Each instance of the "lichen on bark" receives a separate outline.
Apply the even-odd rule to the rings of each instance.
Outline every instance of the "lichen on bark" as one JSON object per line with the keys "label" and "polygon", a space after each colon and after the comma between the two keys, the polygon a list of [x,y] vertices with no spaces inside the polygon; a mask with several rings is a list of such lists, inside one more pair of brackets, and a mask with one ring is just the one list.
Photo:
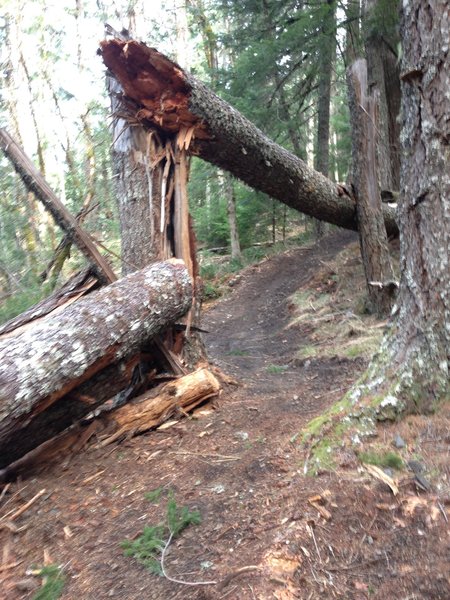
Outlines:
{"label": "lichen on bark", "polygon": [[401,277],[398,299],[391,316],[391,324],[380,347],[364,375],[338,404],[323,415],[321,424],[311,422],[304,432],[303,439],[310,447],[311,460],[316,469],[323,457],[326,444],[328,459],[339,446],[357,444],[363,435],[376,435],[376,421],[399,418],[409,412],[425,413],[437,410],[442,403],[450,399],[449,371],[450,349],[450,271],[448,267],[448,255],[450,243],[450,154],[448,142],[450,131],[450,90],[449,49],[450,9],[446,0],[425,1],[412,0],[403,4],[401,27],[404,56],[402,66],[402,136],[403,157],[398,221],[400,233]]}

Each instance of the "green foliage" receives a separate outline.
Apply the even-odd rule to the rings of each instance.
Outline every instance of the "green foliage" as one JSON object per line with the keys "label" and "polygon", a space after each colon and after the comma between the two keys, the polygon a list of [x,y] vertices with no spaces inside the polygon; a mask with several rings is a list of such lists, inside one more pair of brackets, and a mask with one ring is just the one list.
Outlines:
{"label": "green foliage", "polygon": [[222,293],[220,287],[211,282],[207,281],[205,281],[203,287],[203,291],[202,298],[205,300],[214,300],[221,297]]}
{"label": "green foliage", "polygon": [[178,507],[173,497],[170,497],[168,502],[167,513],[167,522],[170,533],[175,537],[179,535],[185,528],[191,524],[199,524],[201,521],[200,513],[196,511],[191,512],[187,507]]}
{"label": "green foliage", "polygon": [[367,451],[359,453],[359,458],[363,463],[375,465],[383,467],[389,467],[400,471],[403,467],[403,461],[399,455],[395,453],[390,451],[386,452],[378,453],[374,451]]}
{"label": "green foliage", "polygon": [[149,492],[145,493],[144,496],[145,499],[152,503],[158,503],[163,493],[164,489],[163,487],[159,487]]}
{"label": "green foliage", "polygon": [[373,9],[365,25],[367,35],[374,35],[378,37],[383,37],[391,46],[394,50],[399,40],[399,24],[400,0],[378,0],[375,4]]}
{"label": "green foliage", "polygon": [[0,324],[4,323],[25,311],[31,306],[43,299],[46,295],[46,290],[42,288],[42,286],[39,287],[36,281],[36,285],[5,299],[0,306]]}
{"label": "green foliage", "polygon": [[65,577],[60,567],[56,565],[47,565],[40,570],[39,574],[44,580],[44,584],[36,593],[32,598],[32,600],[57,600],[62,594],[65,583]]}
{"label": "green foliage", "polygon": [[285,365],[279,365],[271,364],[266,367],[266,369],[267,373],[272,374],[281,374],[285,372],[287,368]]}
{"label": "green foliage", "polygon": [[165,544],[164,539],[167,529],[164,525],[158,525],[156,526],[145,526],[141,535],[134,540],[124,540],[121,544],[125,556],[133,558],[152,572],[156,574],[161,574],[160,562],[158,558]]}
{"label": "green foliage", "polygon": [[[166,524],[161,523],[155,526],[145,526],[141,535],[133,540],[124,540],[121,545],[125,555],[133,558],[150,570],[153,574],[161,574],[160,555],[170,535],[174,538],[178,537],[185,528],[192,524],[198,524],[201,522],[200,513],[197,511],[191,511],[186,507],[179,507],[171,493],[169,493],[166,514]],[[163,489],[159,488],[146,495],[147,499],[155,498],[159,499]]]}

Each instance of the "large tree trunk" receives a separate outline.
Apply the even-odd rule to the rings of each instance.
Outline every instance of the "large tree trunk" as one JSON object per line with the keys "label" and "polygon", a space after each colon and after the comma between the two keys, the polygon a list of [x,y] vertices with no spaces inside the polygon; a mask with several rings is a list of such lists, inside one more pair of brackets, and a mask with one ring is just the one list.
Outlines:
{"label": "large tree trunk", "polygon": [[[356,209],[354,200],[339,186],[307,166],[302,160],[273,142],[238,112],[218,97],[204,85],[157,51],[137,42],[114,39],[101,44],[104,62],[120,82],[128,98],[135,102],[135,116],[141,122],[169,133],[176,133],[185,127],[189,133],[189,151],[229,171],[249,185],[310,216],[350,229],[357,229]],[[397,234],[395,212],[388,207],[383,207],[388,234]]]}
{"label": "large tree trunk", "polygon": [[397,419],[406,412],[428,412],[437,410],[440,403],[450,400],[450,272],[448,261],[450,242],[450,155],[449,151],[450,79],[450,51],[449,47],[450,9],[448,0],[410,0],[402,3],[401,25],[403,54],[401,77],[402,85],[402,139],[403,152],[399,214],[401,273],[400,287],[391,325],[384,338],[379,351],[362,377],[340,402],[305,429],[303,439],[311,446],[308,451],[310,470],[316,472],[323,467],[328,468],[342,452],[342,436],[357,448],[362,437],[377,434],[377,421]]}
{"label": "large tree trunk", "polygon": [[[382,204],[378,179],[377,130],[375,125],[377,121],[378,94],[369,94],[367,78],[367,64],[365,59],[358,59],[348,70],[347,76],[349,99],[350,117],[352,128],[352,181],[356,197],[361,251],[372,312],[377,312],[380,316],[389,314],[393,303],[393,298],[390,286],[384,284],[393,278],[390,260],[387,237],[382,214]],[[376,281],[379,285],[373,285]]]}
{"label": "large tree trunk", "polygon": [[[316,149],[314,163],[314,168],[327,177],[329,176],[330,116],[331,84],[332,80],[333,58],[336,43],[335,24],[335,0],[323,0],[324,5],[327,7],[322,26],[322,41],[319,51],[319,66],[320,70],[318,88],[317,119],[317,136]],[[316,237],[319,239],[323,236],[325,228],[322,221],[316,219],[315,226]]]}
{"label": "large tree trunk", "polygon": [[389,368],[390,379],[401,384],[404,399],[411,408],[432,409],[438,400],[448,397],[449,389],[450,329],[450,271],[448,263],[448,254],[450,246],[450,160],[449,148],[450,82],[450,57],[449,44],[450,10],[448,0],[423,1],[413,0],[403,4],[402,35],[404,58],[402,64],[402,136],[404,159],[402,167],[402,195],[399,208],[401,259],[402,272],[396,322],[387,343],[387,351],[393,360]]}
{"label": "large tree trunk", "polygon": [[151,132],[146,132],[140,123],[131,124],[122,117],[124,109],[120,100],[122,90],[115,78],[107,77],[113,117],[113,133],[112,156],[116,194],[118,203],[121,238],[122,273],[127,274],[145,267],[149,263],[162,258],[161,201],[164,161],[160,161],[154,165],[150,164],[155,157],[157,142],[153,137]]}
{"label": "large tree trunk", "polygon": [[[93,293],[48,318],[36,321],[14,336],[12,331],[0,340],[0,466],[7,464],[16,453],[15,443],[22,445],[20,431],[41,413],[107,366],[135,353],[158,333],[172,324],[189,310],[192,299],[192,289],[191,278],[181,261],[172,261],[164,263],[157,263]],[[86,413],[91,407],[86,403]]]}
{"label": "large tree trunk", "polygon": [[377,147],[378,173],[379,183],[382,190],[400,190],[400,124],[398,119],[400,110],[401,97],[400,82],[400,65],[397,50],[399,43],[398,33],[392,33],[391,39],[386,39],[386,34],[380,31],[380,25],[377,21],[383,6],[379,0],[365,0],[365,12],[364,19],[368,30],[365,43],[368,73],[368,84],[370,93],[378,95],[378,111],[376,123],[377,133]]}
{"label": "large tree trunk", "polygon": [[403,157],[399,216],[401,263],[401,277],[393,324],[360,386],[351,394],[364,405],[376,399],[381,412],[399,413],[404,410],[424,412],[434,410],[440,401],[449,399],[450,323],[450,271],[448,261],[450,242],[450,156],[449,152],[450,78],[450,56],[449,45],[450,9],[448,0],[423,1],[411,0],[403,3],[401,31],[404,56],[402,63],[402,131]]}

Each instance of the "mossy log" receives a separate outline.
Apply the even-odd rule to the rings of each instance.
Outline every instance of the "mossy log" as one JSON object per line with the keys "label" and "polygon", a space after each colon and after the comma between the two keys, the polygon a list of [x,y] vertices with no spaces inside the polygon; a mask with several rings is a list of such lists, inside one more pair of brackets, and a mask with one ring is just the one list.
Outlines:
{"label": "mossy log", "polygon": [[[190,276],[182,261],[175,259],[151,265],[83,298],[57,313],[32,323],[16,335],[12,332],[0,340],[0,467],[5,466],[46,439],[44,414],[54,405],[58,413],[57,402],[93,378],[108,366],[125,360],[138,352],[140,348],[186,313],[190,309],[192,298],[192,285]],[[38,416],[41,422],[34,440],[24,433]],[[90,401],[83,404],[85,414],[93,409]]]}

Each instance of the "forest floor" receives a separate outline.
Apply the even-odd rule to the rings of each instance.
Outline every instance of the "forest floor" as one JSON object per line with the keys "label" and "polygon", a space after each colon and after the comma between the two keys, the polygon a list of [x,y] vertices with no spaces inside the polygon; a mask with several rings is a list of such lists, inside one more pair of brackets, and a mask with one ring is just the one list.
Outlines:
{"label": "forest floor", "polygon": [[[118,599],[127,600],[216,599],[241,600],[390,599],[450,599],[450,470],[450,414],[447,406],[437,415],[408,417],[400,422],[380,425],[378,436],[359,445],[359,459],[353,448],[344,446],[337,464],[313,477],[307,474],[309,457],[301,442],[301,430],[309,421],[343,396],[362,372],[386,325],[364,314],[364,286],[356,239],[351,233],[335,232],[318,245],[310,244],[267,259],[231,278],[229,295],[208,308],[204,316],[205,340],[212,363],[238,382],[229,381],[219,398],[190,417],[139,437],[101,449],[92,448],[27,480],[16,482],[0,493],[0,597],[11,600],[32,598],[50,600],[57,597],[49,588],[63,582],[62,600]],[[201,522],[186,527],[164,553],[167,575],[190,583],[220,580],[228,585],[184,585],[153,574],[133,558],[125,556],[120,543],[127,538],[137,540],[145,526],[165,522],[168,502],[200,512]],[[388,474],[398,483],[398,495],[364,468],[363,461],[389,467]],[[51,564],[61,566],[61,577],[50,580],[45,592],[35,569]],[[420,472],[418,480],[405,464],[410,460]],[[239,568],[256,567],[239,573]]]}

